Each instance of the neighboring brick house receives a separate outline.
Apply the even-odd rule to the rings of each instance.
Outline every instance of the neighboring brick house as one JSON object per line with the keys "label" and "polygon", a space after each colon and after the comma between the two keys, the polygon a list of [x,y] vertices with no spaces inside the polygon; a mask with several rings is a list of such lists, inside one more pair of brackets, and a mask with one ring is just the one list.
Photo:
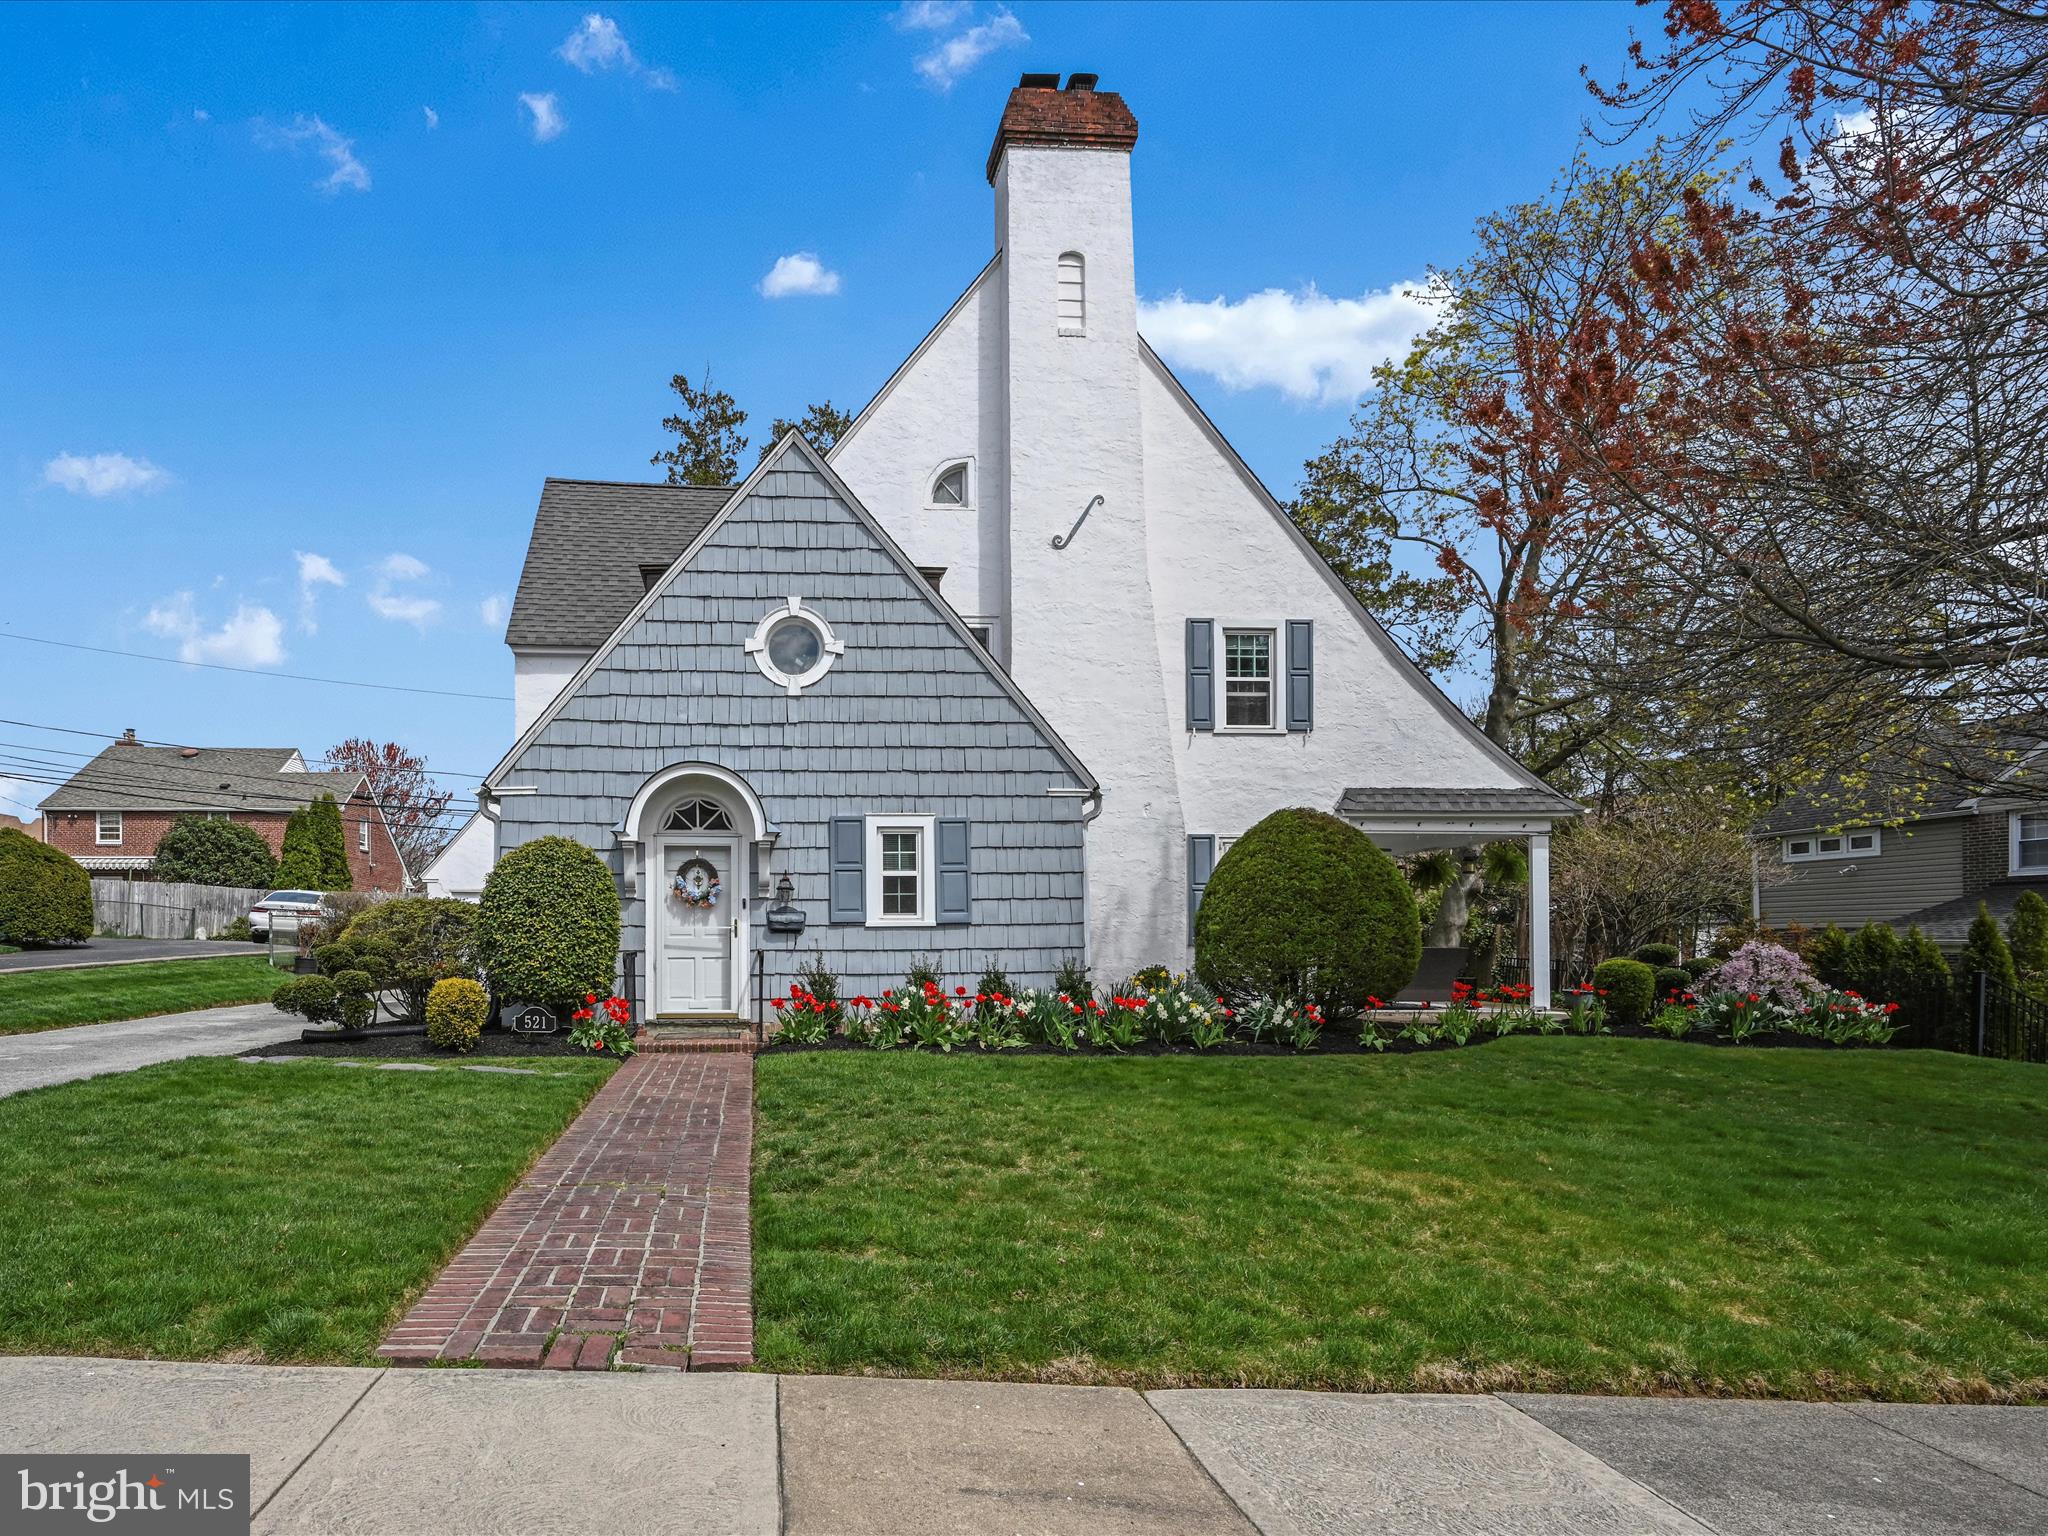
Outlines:
{"label": "neighboring brick house", "polygon": [[1759,879],[1753,902],[1758,917],[1772,927],[1837,925],[1851,929],[1876,920],[1901,931],[1916,927],[1946,950],[1960,949],[1981,902],[2003,924],[2021,892],[2032,888],[2048,896],[2048,748],[2029,739],[2011,747],[2019,755],[1988,792],[1966,798],[1929,796],[1926,809],[1893,825],[1837,824],[1840,817],[1805,799],[1787,800],[1760,823],[1759,868],[1771,877]]}
{"label": "neighboring brick house", "polygon": [[132,729],[42,801],[42,840],[71,855],[91,871],[148,879],[157,843],[180,816],[199,815],[250,825],[280,854],[289,816],[326,792],[339,804],[354,889],[400,891],[409,880],[385,819],[369,793],[367,777],[356,770],[310,770],[300,752],[289,748],[201,748],[145,745],[136,740]]}

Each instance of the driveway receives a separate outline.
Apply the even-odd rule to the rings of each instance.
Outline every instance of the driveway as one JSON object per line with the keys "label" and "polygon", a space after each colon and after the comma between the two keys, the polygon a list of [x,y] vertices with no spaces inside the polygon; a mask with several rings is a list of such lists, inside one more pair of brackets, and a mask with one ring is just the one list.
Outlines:
{"label": "driveway", "polygon": [[0,1036],[0,1097],[30,1089],[194,1056],[235,1054],[293,1036],[302,1025],[265,1001],[126,1021],[74,1026],[25,1034]]}
{"label": "driveway", "polygon": [[206,940],[161,940],[100,938],[81,945],[0,955],[0,973],[71,968],[127,963],[267,954],[267,946],[257,943]]}

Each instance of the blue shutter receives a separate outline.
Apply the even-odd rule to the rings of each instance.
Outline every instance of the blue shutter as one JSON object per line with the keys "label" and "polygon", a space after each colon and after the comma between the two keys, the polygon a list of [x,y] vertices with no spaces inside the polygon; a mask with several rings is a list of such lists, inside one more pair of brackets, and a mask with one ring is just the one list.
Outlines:
{"label": "blue shutter", "polygon": [[1214,731],[1214,621],[1207,619],[1188,619],[1186,626],[1186,723],[1189,731]]}
{"label": "blue shutter", "polygon": [[1194,941],[1195,920],[1204,892],[1213,872],[1216,855],[1216,839],[1214,835],[1190,835],[1187,839],[1187,873],[1188,941],[1191,947]]}
{"label": "blue shutter", "polygon": [[965,924],[971,922],[970,857],[969,823],[963,819],[940,819],[935,822],[936,846],[936,923],[943,925]]}
{"label": "blue shutter", "polygon": [[859,817],[833,817],[830,823],[829,848],[829,922],[836,924],[865,922],[865,881],[864,864],[865,832],[863,819]]}
{"label": "blue shutter", "polygon": [[1286,622],[1286,725],[1289,732],[1308,732],[1313,726],[1313,622],[1306,620]]}

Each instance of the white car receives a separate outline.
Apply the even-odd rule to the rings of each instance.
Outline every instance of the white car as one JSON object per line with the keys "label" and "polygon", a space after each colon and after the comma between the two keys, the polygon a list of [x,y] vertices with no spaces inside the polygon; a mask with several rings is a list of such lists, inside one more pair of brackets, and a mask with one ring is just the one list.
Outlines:
{"label": "white car", "polygon": [[281,936],[295,936],[299,922],[318,913],[323,893],[304,890],[278,890],[270,893],[250,909],[248,919],[253,937],[260,940],[268,939],[274,919],[280,919],[278,930]]}

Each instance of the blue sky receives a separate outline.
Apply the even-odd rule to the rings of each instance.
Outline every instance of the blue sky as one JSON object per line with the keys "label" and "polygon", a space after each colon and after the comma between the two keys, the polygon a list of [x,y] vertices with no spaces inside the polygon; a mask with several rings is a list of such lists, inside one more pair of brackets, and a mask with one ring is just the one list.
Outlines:
{"label": "blue sky", "polygon": [[[1631,26],[1656,19],[1623,5],[1101,6],[1021,3],[911,6],[0,7],[0,450],[0,633],[495,696],[471,700],[364,691],[0,642],[0,718],[198,743],[324,747],[351,733],[404,740],[445,770],[487,770],[509,740],[509,663],[501,628],[543,475],[649,479],[671,372],[711,369],[761,426],[818,398],[861,406],[991,253],[992,210],[982,166],[1002,100],[1020,69],[1094,69],[1142,123],[1134,168],[1139,282],[1154,339],[1276,494],[1345,422],[1357,377],[1413,323],[1398,287],[1463,256],[1477,215],[1538,194],[1570,155],[1587,105],[1578,65],[1613,73]],[[0,725],[0,742],[91,751],[92,740]],[[0,781],[0,795],[33,803],[43,787]],[[19,747],[0,745],[0,778],[21,773]],[[1222,337],[1198,347],[1189,320]]]}

